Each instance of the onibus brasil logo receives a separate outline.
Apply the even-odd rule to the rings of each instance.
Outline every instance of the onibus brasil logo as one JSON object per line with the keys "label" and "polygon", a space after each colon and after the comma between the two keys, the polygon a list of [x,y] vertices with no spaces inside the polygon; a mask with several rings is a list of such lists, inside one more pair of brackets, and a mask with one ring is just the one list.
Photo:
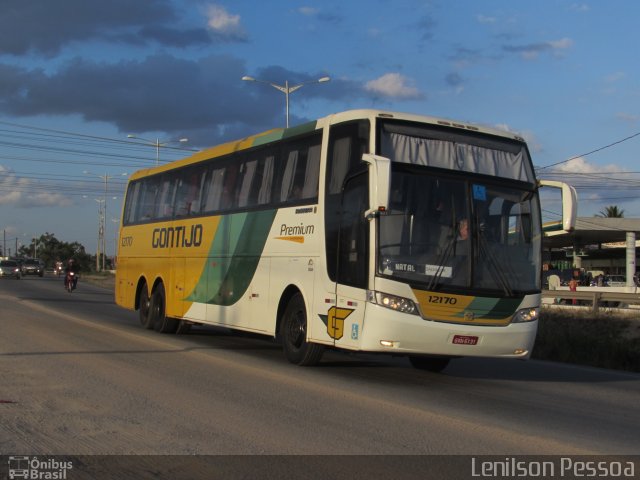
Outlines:
{"label": "onibus brasil logo", "polygon": [[8,462],[9,472],[9,479],[54,480],[63,480],[67,479],[67,471],[73,468],[72,461],[61,461],[54,459],[40,459],[36,456],[32,457],[26,456],[9,456]]}

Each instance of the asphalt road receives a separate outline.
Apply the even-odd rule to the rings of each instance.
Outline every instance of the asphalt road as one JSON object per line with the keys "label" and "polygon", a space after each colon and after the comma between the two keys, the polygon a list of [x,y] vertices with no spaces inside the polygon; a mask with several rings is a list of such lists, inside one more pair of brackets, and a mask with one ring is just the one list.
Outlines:
{"label": "asphalt road", "polygon": [[282,455],[552,455],[637,454],[640,450],[640,375],[537,361],[505,361],[489,359],[456,359],[440,375],[413,369],[405,358],[328,352],[319,367],[305,368],[289,365],[277,344],[270,339],[213,328],[196,328],[186,335],[163,335],[140,328],[136,314],[115,306],[111,291],[80,282],[78,290],[69,295],[55,276],[0,280],[0,454],[147,455],[255,454]]}

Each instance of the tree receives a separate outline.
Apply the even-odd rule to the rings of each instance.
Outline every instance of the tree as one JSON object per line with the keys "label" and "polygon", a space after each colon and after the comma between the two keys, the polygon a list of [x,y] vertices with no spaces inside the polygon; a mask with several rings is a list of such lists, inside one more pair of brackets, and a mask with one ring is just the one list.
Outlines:
{"label": "tree", "polygon": [[[37,257],[45,263],[46,268],[52,268],[56,261],[65,261],[73,257],[82,271],[89,271],[95,263],[90,255],[86,253],[84,246],[77,242],[68,243],[62,242],[56,238],[54,234],[48,232],[35,239],[35,244],[37,252]],[[28,245],[24,245],[19,248],[18,255],[28,257],[33,256],[33,250],[34,240]]]}
{"label": "tree", "polygon": [[624,218],[624,210],[615,205],[610,205],[612,206],[608,206],[598,214],[594,215],[598,217],[611,218]]}

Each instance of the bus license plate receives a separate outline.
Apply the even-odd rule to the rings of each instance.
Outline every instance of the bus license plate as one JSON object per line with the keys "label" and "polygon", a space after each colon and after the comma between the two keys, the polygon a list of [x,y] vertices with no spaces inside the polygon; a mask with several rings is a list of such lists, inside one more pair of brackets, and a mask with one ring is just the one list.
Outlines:
{"label": "bus license plate", "polygon": [[479,337],[475,336],[459,335],[454,335],[452,342],[453,344],[464,345],[477,345]]}

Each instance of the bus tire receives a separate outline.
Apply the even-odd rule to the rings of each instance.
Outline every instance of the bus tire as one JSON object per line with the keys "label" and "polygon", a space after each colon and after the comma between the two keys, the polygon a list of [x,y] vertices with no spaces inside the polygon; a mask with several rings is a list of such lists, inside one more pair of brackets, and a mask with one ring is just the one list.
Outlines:
{"label": "bus tire", "polygon": [[190,331],[191,327],[192,324],[186,321],[182,320],[180,320],[175,333],[179,335],[188,333]]}
{"label": "bus tire", "polygon": [[302,366],[312,366],[318,364],[324,351],[324,346],[307,341],[307,319],[305,303],[301,294],[296,292],[289,301],[282,317],[280,325],[280,334],[285,355],[291,363]]}
{"label": "bus tire", "polygon": [[150,298],[148,292],[148,287],[145,281],[140,291],[139,306],[139,319],[142,326],[146,329],[153,329],[153,324],[150,320]]}
{"label": "bus tire", "polygon": [[417,369],[424,370],[436,373],[440,372],[446,368],[450,361],[450,358],[446,357],[441,357],[419,356],[410,355],[409,360],[413,367]]}
{"label": "bus tire", "polygon": [[149,320],[155,330],[160,333],[175,333],[178,327],[178,320],[166,316],[166,299],[164,287],[162,283],[158,283],[153,292],[150,301],[149,316]]}

